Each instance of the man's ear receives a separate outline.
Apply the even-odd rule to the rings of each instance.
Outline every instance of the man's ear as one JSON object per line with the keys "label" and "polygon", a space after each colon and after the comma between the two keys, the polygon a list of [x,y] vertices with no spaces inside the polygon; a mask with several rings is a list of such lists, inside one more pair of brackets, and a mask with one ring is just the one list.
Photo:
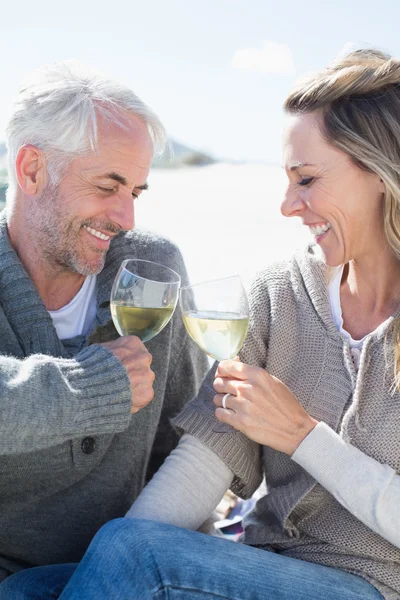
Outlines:
{"label": "man's ear", "polygon": [[45,185],[47,177],[47,169],[42,151],[32,145],[24,145],[19,149],[16,160],[16,175],[19,186],[25,195],[30,196],[36,196]]}

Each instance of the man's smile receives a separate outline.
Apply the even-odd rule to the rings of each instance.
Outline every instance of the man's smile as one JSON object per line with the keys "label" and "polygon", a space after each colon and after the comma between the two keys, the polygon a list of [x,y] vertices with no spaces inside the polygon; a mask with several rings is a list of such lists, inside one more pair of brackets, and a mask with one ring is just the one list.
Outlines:
{"label": "man's smile", "polygon": [[99,231],[93,228],[86,225],[83,226],[86,231],[97,238],[105,241],[109,241],[111,238],[111,237],[106,235]]}

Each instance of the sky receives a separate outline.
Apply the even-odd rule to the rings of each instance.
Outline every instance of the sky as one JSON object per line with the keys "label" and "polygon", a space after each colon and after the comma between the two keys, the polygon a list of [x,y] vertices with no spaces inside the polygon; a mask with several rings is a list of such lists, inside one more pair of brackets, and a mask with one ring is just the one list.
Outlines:
{"label": "sky", "polygon": [[49,62],[72,58],[82,61],[127,84],[157,112],[171,136],[180,142],[207,152],[220,159],[275,164],[280,163],[280,139],[283,122],[282,104],[294,81],[302,74],[327,66],[344,47],[370,45],[386,50],[400,58],[400,38],[397,25],[400,21],[400,2],[396,0],[337,0],[328,2],[319,0],[117,0],[69,0],[63,3],[45,0],[11,2],[2,0],[0,26],[0,78],[2,83],[0,99],[0,140],[3,139],[8,110],[20,82],[31,70]]}

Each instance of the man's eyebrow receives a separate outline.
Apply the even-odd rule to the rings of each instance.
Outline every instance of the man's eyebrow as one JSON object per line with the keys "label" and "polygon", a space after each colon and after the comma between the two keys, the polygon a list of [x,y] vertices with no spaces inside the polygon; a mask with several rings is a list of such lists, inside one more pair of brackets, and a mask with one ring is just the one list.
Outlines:
{"label": "man's eyebrow", "polygon": [[[119,174],[115,172],[111,172],[106,175],[106,178],[112,179],[112,180],[116,181],[122,185],[126,186],[128,182],[127,182],[126,178]],[[139,186],[135,186],[135,189],[138,189],[144,191],[148,189],[148,184],[147,182],[144,184]]]}
{"label": "man's eyebrow", "polygon": [[111,179],[125,186],[127,185],[127,181],[126,178],[119,174],[115,172],[112,172],[105,175],[106,178]]}

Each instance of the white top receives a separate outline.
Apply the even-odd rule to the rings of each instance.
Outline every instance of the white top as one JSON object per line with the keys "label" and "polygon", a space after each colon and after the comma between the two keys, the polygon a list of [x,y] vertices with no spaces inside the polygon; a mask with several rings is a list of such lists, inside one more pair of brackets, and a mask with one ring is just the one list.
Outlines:
{"label": "white top", "polygon": [[84,283],[78,292],[67,305],[55,311],[48,311],[52,319],[60,340],[73,338],[78,335],[86,335],[88,332],[96,314],[96,275],[90,275],[85,278]]}
{"label": "white top", "polygon": [[344,265],[338,267],[333,271],[333,275],[330,281],[328,288],[329,299],[332,318],[337,328],[348,340],[353,361],[354,366],[357,372],[358,371],[363,344],[367,336],[365,336],[360,340],[353,339],[349,332],[346,331],[343,327],[343,320],[340,296],[340,288],[344,267]]}
{"label": "white top", "polygon": [[360,340],[355,340],[347,331],[343,329],[343,321],[340,294],[340,288],[344,267],[343,265],[336,268],[328,287],[329,299],[332,317],[333,320],[337,328],[349,341],[350,346],[359,348],[361,350],[364,342],[367,336],[365,336]]}

